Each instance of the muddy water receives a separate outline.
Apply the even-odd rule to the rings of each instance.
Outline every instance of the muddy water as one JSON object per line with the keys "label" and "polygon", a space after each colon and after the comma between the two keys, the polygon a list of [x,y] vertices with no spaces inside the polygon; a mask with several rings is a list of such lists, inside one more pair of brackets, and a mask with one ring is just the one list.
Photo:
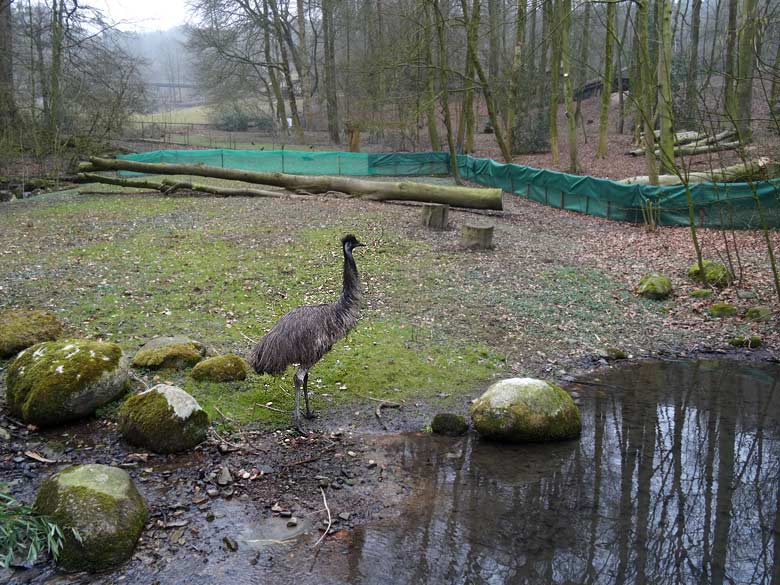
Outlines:
{"label": "muddy water", "polygon": [[[61,576],[43,583],[226,584],[431,584],[730,583],[780,583],[780,366],[704,361],[646,363],[609,371],[569,389],[579,392],[584,425],[581,439],[563,443],[517,447],[493,445],[474,438],[448,439],[416,434],[365,439],[378,461],[388,466],[387,480],[373,488],[379,501],[372,521],[348,531],[342,528],[315,549],[320,517],[307,518],[293,530],[249,504],[235,501],[215,505],[216,521],[200,527],[198,540],[166,561],[164,566],[133,561],[117,573],[73,581]],[[222,539],[230,534],[239,550],[228,551]]]}
{"label": "muddy water", "polygon": [[419,486],[399,516],[360,528],[340,554],[319,559],[319,574],[305,576],[303,582],[386,583],[780,583],[780,367],[750,366],[726,362],[704,362],[645,364],[610,372],[575,390],[582,394],[583,434],[580,440],[558,445],[505,448],[467,439],[455,442],[408,436],[386,447],[419,479]]}

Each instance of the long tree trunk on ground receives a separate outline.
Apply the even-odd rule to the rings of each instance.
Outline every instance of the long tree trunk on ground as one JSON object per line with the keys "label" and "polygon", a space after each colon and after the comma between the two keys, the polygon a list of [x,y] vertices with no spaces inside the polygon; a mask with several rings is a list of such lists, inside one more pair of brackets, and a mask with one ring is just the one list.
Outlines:
{"label": "long tree trunk on ground", "polygon": [[564,97],[566,110],[569,155],[570,159],[569,172],[575,174],[580,173],[580,167],[578,156],[576,129],[577,122],[574,109],[571,68],[571,45],[570,41],[572,13],[571,6],[571,0],[561,0],[561,45],[563,80]]}
{"label": "long tree trunk on ground", "polygon": [[730,123],[735,124],[737,115],[736,96],[736,57],[737,35],[737,22],[738,16],[739,0],[729,0],[728,10],[727,41],[724,72],[725,77],[724,82],[724,105],[726,116]]}
{"label": "long tree trunk on ground", "polygon": [[13,65],[12,17],[11,0],[0,0],[0,140],[4,134],[10,130],[17,114],[14,92]]}
{"label": "long tree trunk on ground", "polygon": [[[607,5],[604,62],[603,84],[602,88],[601,105],[599,124],[599,134],[597,151],[596,156],[600,158],[606,157],[608,153],[607,135],[609,116],[609,109],[612,85],[612,78],[614,65],[613,60],[615,17],[616,8],[615,3],[611,2]],[[618,91],[622,92],[622,73],[618,72],[619,78],[618,87]]]}
{"label": "long tree trunk on ground", "polygon": [[757,18],[757,0],[744,0],[742,14],[742,23],[739,38],[739,49],[737,65],[737,75],[736,98],[737,105],[736,114],[736,124],[739,134],[740,141],[744,143],[750,141],[752,137],[752,106],[754,65],[756,60]]}
{"label": "long tree trunk on ground", "polygon": [[558,116],[559,94],[559,82],[561,62],[560,23],[560,8],[561,0],[548,0],[544,2],[546,15],[549,23],[549,42],[552,48],[551,65],[551,90],[549,98],[550,141],[553,164],[559,164],[560,160],[558,140]]}
{"label": "long tree trunk on ground", "polygon": [[441,147],[438,130],[438,122],[435,113],[435,104],[436,100],[435,89],[435,73],[433,56],[432,37],[432,30],[433,24],[428,3],[426,2],[423,7],[424,13],[424,32],[423,36],[424,42],[425,74],[426,85],[425,96],[425,108],[429,136],[432,151],[438,151]]}
{"label": "long tree trunk on ground", "polygon": [[323,35],[325,48],[324,63],[324,78],[328,129],[331,141],[335,144],[340,144],[339,121],[336,82],[334,12],[334,6],[335,0],[322,0]]}
{"label": "long tree trunk on ground", "polygon": [[449,85],[447,69],[446,26],[444,16],[441,11],[441,7],[438,0],[432,0],[432,4],[437,31],[438,47],[439,53],[438,57],[439,65],[439,89],[450,157],[451,170],[456,183],[460,183],[457,158],[457,153],[451,118],[448,87]]}
{"label": "long tree trunk on ground", "polygon": [[660,38],[661,42],[658,48],[658,69],[659,99],[658,108],[660,124],[660,150],[662,167],[667,172],[673,172],[675,165],[672,94],[671,81],[672,55],[671,8],[671,0],[655,0],[661,4],[659,11],[661,20],[660,25]]}
{"label": "long tree trunk on ground", "polygon": [[[487,76],[478,58],[477,48],[473,44],[473,39],[469,39],[469,45],[471,45],[471,56],[473,67],[482,86],[483,93],[489,118],[494,131],[494,135],[505,162],[511,162],[512,158],[508,144],[505,139],[503,130],[497,115],[496,104],[490,81]],[[470,22],[476,21],[478,27],[479,17],[479,12],[476,8]],[[466,0],[461,0],[465,12],[466,6]],[[476,6],[481,0],[474,0]]]}
{"label": "long tree trunk on ground", "polygon": [[342,192],[374,200],[398,200],[448,204],[463,207],[502,210],[502,190],[434,185],[414,182],[399,182],[373,181],[350,177],[294,175],[245,171],[236,169],[196,165],[144,163],[134,161],[106,159],[91,157],[89,163],[85,163],[80,170],[86,172],[109,170],[125,170],[146,173],[152,175],[191,175],[217,178],[273,186],[310,193]]}
{"label": "long tree trunk on ground", "polygon": [[692,0],[691,31],[689,45],[689,56],[686,85],[685,108],[686,114],[688,118],[688,127],[699,119],[696,115],[699,86],[698,82],[699,64],[700,15],[701,11],[702,0]]}

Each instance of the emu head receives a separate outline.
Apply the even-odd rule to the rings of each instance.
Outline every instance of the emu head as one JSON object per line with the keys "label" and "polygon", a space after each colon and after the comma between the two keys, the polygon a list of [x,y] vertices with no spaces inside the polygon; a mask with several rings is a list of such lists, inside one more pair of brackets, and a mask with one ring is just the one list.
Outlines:
{"label": "emu head", "polygon": [[353,234],[348,234],[343,237],[341,241],[344,249],[345,253],[351,253],[354,248],[367,246],[359,241]]}

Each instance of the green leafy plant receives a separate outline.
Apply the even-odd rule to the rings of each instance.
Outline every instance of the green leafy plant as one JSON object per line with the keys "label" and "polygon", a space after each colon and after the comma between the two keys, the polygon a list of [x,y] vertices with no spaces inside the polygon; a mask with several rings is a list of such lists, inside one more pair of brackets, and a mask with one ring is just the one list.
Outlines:
{"label": "green leafy plant", "polygon": [[[64,540],[64,534],[62,529],[48,517],[38,514],[31,508],[22,504],[9,494],[0,493],[0,567],[6,568],[16,559],[22,559],[27,563],[33,564],[42,553],[49,552],[55,560],[61,552]],[[76,529],[68,529],[80,543],[82,538]]]}

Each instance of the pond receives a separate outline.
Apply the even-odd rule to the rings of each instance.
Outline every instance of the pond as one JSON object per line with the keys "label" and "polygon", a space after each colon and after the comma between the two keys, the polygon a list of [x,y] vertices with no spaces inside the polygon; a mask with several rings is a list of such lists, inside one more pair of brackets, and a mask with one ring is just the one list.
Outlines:
{"label": "pond", "polygon": [[509,447],[492,445],[470,438],[455,442],[416,436],[402,437],[386,446],[417,479],[418,487],[399,516],[359,528],[350,543],[339,555],[321,556],[310,582],[381,583],[780,583],[780,508],[780,366],[752,365],[723,361],[645,363],[606,372],[575,388],[582,396],[583,432],[581,440],[545,446]]}

